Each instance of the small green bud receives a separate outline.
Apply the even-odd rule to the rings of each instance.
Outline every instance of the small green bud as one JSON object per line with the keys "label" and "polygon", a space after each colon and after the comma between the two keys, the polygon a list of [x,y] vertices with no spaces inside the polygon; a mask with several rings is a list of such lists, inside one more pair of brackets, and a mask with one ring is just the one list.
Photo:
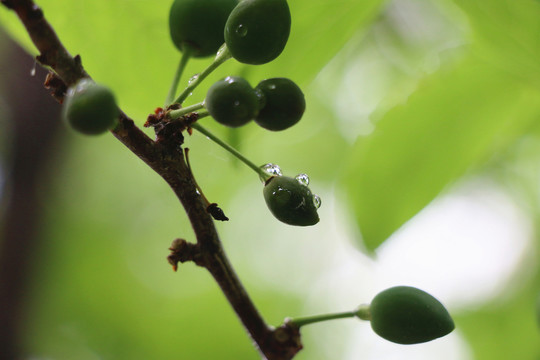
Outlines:
{"label": "small green bud", "polygon": [[380,336],[392,342],[403,344],[413,344],[427,342],[449,334],[455,327],[453,320],[446,309],[439,301],[429,294],[416,288],[407,286],[397,286],[385,290],[376,295],[370,305],[369,311],[372,329]]}

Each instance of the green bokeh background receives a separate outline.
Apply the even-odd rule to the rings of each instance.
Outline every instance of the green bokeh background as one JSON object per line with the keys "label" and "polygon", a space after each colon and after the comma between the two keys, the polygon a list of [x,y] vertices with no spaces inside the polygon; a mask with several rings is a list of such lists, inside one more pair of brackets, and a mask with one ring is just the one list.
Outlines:
{"label": "green bokeh background", "polygon": [[[254,163],[278,163],[287,175],[308,172],[314,192],[318,189],[342,202],[358,230],[353,250],[372,254],[389,236],[458,180],[480,174],[504,185],[538,225],[540,191],[539,144],[540,99],[540,2],[533,0],[463,0],[356,1],[290,0],[293,23],[290,40],[281,58],[262,66],[245,66],[230,60],[207,83],[228,75],[243,75],[253,84],[272,76],[288,76],[303,87],[309,107],[302,122],[284,133],[269,133],[252,124],[232,132],[206,119],[207,127],[242,150]],[[52,184],[44,186],[43,248],[33,265],[34,282],[27,298],[26,342],[29,353],[40,359],[254,359],[259,356],[216,285],[205,271],[187,263],[175,274],[165,260],[170,242],[177,237],[195,240],[182,208],[164,182],[111,136],[88,138],[68,131]],[[168,1],[86,1],[46,0],[38,2],[70,53],[82,56],[83,65],[95,80],[113,88],[122,109],[142,125],[147,115],[163,102],[179,56],[167,35]],[[302,265],[307,254],[297,254],[298,262],[283,262],[296,247],[276,249],[271,260],[254,239],[267,222],[292,242],[308,243],[310,231],[290,230],[268,216],[256,175],[198,133],[186,139],[195,176],[208,197],[225,208],[231,222],[218,224],[224,245],[253,299],[270,324],[279,325],[285,317],[303,314],[307,300],[298,289],[291,289],[290,281],[313,269]],[[477,308],[461,309],[455,314],[456,324],[476,360],[540,359],[540,342],[535,311],[540,285],[537,235],[534,260],[521,269],[530,276],[499,299],[490,299]],[[0,8],[0,25],[32,54],[36,53],[13,12]],[[306,329],[301,359],[329,359],[318,333]],[[420,9],[426,22],[423,36],[409,31],[395,11],[403,9]],[[255,261],[281,268],[272,287],[250,268]],[[208,59],[190,61],[183,81],[210,63]],[[361,83],[357,71],[372,69],[371,82]],[[202,100],[205,85],[188,99],[189,103]],[[344,349],[334,348],[332,359],[345,358]],[[370,299],[350,299],[352,304]]]}

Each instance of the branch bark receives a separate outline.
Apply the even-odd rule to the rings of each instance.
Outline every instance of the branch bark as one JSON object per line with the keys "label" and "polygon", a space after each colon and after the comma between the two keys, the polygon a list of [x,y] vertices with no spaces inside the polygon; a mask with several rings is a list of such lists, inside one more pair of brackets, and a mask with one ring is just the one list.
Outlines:
{"label": "branch bark", "polygon": [[[184,207],[196,235],[199,254],[197,264],[204,267],[211,273],[263,356],[270,360],[288,360],[293,358],[302,347],[300,340],[299,329],[286,323],[275,330],[267,325],[251,300],[227,258],[210,214],[206,210],[206,206],[197,190],[196,185],[180,147],[152,140],[142,131],[135,124],[125,113],[121,112],[118,126],[111,131],[113,135],[157,173],[167,182]],[[17,14],[39,52],[37,59],[41,64],[52,69],[61,81],[49,81],[49,85],[64,82],[63,87],[71,85],[83,77],[89,77],[81,64],[79,57],[72,57],[65,48],[44,15],[42,10],[31,0],[2,0],[3,4]]]}

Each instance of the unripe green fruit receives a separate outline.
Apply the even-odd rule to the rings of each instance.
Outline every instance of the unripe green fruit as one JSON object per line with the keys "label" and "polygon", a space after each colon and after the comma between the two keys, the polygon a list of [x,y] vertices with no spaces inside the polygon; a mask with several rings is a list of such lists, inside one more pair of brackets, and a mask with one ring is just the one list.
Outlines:
{"label": "unripe green fruit", "polygon": [[95,83],[89,79],[82,79],[73,86],[69,88],[63,103],[63,116],[65,121],[74,129],[84,134],[91,135],[95,135],[103,133],[111,129],[116,125],[119,112],[114,95],[109,88]]}
{"label": "unripe green fruit", "polygon": [[209,113],[215,120],[224,125],[231,127],[238,127],[247,123],[257,115],[259,107],[259,98],[254,90],[246,80],[240,77],[228,77],[213,84],[208,90],[205,101],[205,106]]}
{"label": "unripe green fruit", "polygon": [[278,131],[286,129],[296,124],[301,118],[305,110],[306,105],[304,95],[300,88],[292,81],[286,78],[270,78],[262,81],[254,88],[262,93],[264,106],[259,111],[259,115],[254,119],[257,124],[266,129],[274,131]]}
{"label": "unripe green fruit", "polygon": [[313,225],[319,222],[319,218],[313,195],[308,186],[301,184],[297,179],[284,176],[274,176],[267,181],[263,190],[263,194],[267,205],[274,216],[279,220],[290,225],[303,226]]}
{"label": "unripe green fruit", "polygon": [[175,0],[171,7],[169,15],[169,28],[171,37],[173,42],[178,49],[183,52],[188,48],[193,49],[192,57],[205,57],[216,53],[221,45],[224,43],[224,27],[230,13],[238,3],[238,0]]}
{"label": "unripe green fruit", "polygon": [[402,286],[397,286],[385,290],[376,295],[370,304],[371,323],[372,329],[380,336],[390,341],[401,344],[415,344],[430,341],[448,334],[456,327],[447,310],[439,301],[429,294],[414,287]]}
{"label": "unripe green fruit", "polygon": [[243,0],[232,11],[226,23],[224,35],[227,46],[233,57],[240,62],[248,64],[263,64],[272,61],[281,54],[287,42],[289,36],[291,24],[291,17],[289,8],[286,0]]}

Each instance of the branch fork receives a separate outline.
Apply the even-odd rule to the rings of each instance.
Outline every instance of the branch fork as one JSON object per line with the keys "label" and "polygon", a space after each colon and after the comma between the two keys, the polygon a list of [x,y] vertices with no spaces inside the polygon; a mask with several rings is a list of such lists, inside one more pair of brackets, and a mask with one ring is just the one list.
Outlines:
{"label": "branch fork", "polygon": [[[162,139],[159,133],[155,142],[135,125],[134,121],[120,110],[118,125],[111,132],[114,136],[165,180],[169,185],[184,207],[196,236],[196,243],[190,243],[182,239],[175,239],[170,248],[169,262],[175,269],[181,262],[192,261],[198,265],[206,268],[212,275],[257,346],[262,356],[269,360],[290,360],[302,349],[299,328],[287,323],[275,329],[266,324],[238,278],[225,253],[215,227],[213,219],[207,208],[212,205],[203,199],[181,148],[183,137],[182,133],[185,128],[181,127],[168,129],[166,124],[162,130],[166,133]],[[67,88],[82,78],[89,76],[84,69],[78,56],[72,57],[62,44],[41,10],[32,0],[1,0],[2,4],[16,13],[25,27],[33,42],[40,53],[36,59],[40,64],[53,69],[46,80],[45,86],[50,89],[57,100],[61,101]],[[229,58],[225,56],[220,57],[221,63]]]}

